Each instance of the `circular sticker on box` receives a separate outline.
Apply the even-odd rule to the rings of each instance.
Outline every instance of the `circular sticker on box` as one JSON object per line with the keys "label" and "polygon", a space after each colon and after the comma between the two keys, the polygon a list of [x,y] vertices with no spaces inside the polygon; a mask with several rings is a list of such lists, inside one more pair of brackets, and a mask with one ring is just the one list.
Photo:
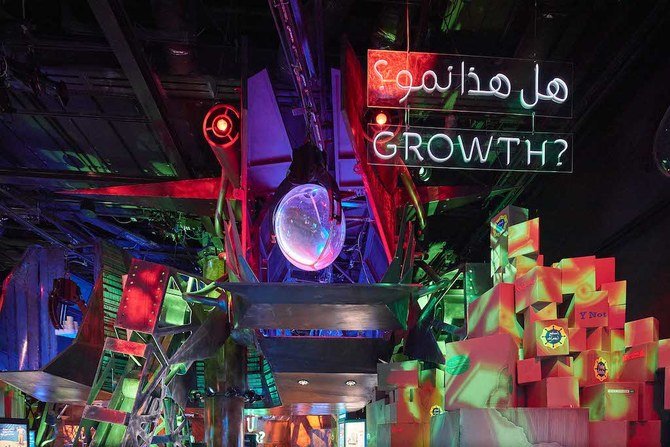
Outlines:
{"label": "circular sticker on box", "polygon": [[505,214],[499,216],[497,220],[494,222],[493,229],[495,231],[494,236],[500,235],[501,234],[507,229],[508,221],[508,216]]}
{"label": "circular sticker on box", "polygon": [[607,362],[603,357],[598,357],[595,361],[593,367],[595,378],[601,382],[607,379],[609,370],[608,367]]}
{"label": "circular sticker on box", "polygon": [[567,339],[565,331],[562,327],[555,325],[550,325],[552,326],[545,327],[542,332],[541,339],[543,345],[548,348],[555,349],[563,345]]}

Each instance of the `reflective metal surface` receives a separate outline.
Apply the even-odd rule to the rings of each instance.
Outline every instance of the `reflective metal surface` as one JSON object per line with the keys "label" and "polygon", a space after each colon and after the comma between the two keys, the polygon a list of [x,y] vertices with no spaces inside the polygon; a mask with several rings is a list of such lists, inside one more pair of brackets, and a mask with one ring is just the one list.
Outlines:
{"label": "reflective metal surface", "polygon": [[[262,351],[275,373],[292,372],[319,373],[365,373],[376,374],[378,358],[387,359],[390,354],[391,348],[388,342],[382,339],[366,338],[321,338],[301,337],[261,338],[259,342]],[[279,387],[280,394],[283,402],[282,391]]]}
{"label": "reflective metal surface", "polygon": [[221,283],[220,286],[233,294],[234,306],[236,310],[236,327],[253,328],[331,329],[352,330],[400,329],[405,324],[410,294],[416,287],[412,285],[382,284],[321,284],[275,283],[254,284],[238,283]]}
{"label": "reflective metal surface", "polygon": [[[22,371],[18,372],[4,372],[0,373],[0,380],[9,384],[17,388],[23,392],[43,402],[54,402],[83,405],[88,397],[90,391],[90,387],[41,371]],[[108,393],[105,393],[107,399],[110,397]]]}
{"label": "reflective metal surface", "polygon": [[[343,407],[348,411],[355,411],[364,407],[374,396],[374,388],[377,384],[377,376],[373,373],[368,374],[352,373],[308,373],[297,372],[293,373],[276,373],[275,377],[284,405],[290,408],[292,414],[330,414],[339,412]],[[352,380],[357,383],[353,386],[347,386],[346,382]],[[300,385],[298,381],[308,381],[307,385]],[[320,413],[319,410],[331,412],[329,413]]]}
{"label": "reflective metal surface", "polygon": [[[391,347],[385,339],[355,338],[332,338],[282,337],[280,338],[259,338],[259,343],[263,352],[273,369],[276,384],[283,404],[282,408],[270,410],[274,414],[305,415],[309,414],[324,415],[360,410],[372,398],[377,381],[376,370],[378,359],[389,359]],[[356,382],[354,386],[347,386],[346,382],[352,380]],[[307,385],[301,385],[299,381],[307,381]]]}

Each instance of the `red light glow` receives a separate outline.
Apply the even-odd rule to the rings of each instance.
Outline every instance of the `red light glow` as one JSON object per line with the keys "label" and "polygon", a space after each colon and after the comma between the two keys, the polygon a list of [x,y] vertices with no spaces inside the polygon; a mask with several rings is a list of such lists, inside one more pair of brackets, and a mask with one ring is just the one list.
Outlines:
{"label": "red light glow", "polygon": [[388,122],[388,118],[386,114],[383,112],[379,112],[375,117],[375,121],[378,125],[382,126],[384,125]]}
{"label": "red light glow", "polygon": [[215,128],[222,133],[225,134],[229,126],[229,125],[226,119],[222,117],[220,117],[215,120]]}
{"label": "red light glow", "polygon": [[217,104],[209,110],[203,120],[203,134],[208,143],[213,146],[223,148],[231,147],[239,140],[240,134],[240,116],[238,111],[232,106],[228,104]]}

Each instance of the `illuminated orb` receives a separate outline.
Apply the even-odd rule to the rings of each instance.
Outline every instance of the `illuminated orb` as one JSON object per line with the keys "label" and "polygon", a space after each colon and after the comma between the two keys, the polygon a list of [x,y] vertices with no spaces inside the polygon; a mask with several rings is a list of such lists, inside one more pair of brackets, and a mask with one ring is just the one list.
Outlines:
{"label": "illuminated orb", "polygon": [[215,124],[216,129],[222,133],[226,132],[228,128],[228,122],[224,119],[226,118],[220,118],[216,119]]}
{"label": "illuminated orb", "polygon": [[344,243],[346,228],[344,214],[338,224],[337,219],[331,219],[331,205],[327,189],[322,186],[314,184],[304,184],[294,188],[283,197],[276,209],[273,220],[275,234],[280,249],[289,262],[302,270],[311,271],[321,270],[331,264],[339,255]]}
{"label": "illuminated orb", "polygon": [[385,125],[386,124],[388,120],[387,116],[384,112],[380,112],[376,115],[375,119],[376,123],[381,126]]}

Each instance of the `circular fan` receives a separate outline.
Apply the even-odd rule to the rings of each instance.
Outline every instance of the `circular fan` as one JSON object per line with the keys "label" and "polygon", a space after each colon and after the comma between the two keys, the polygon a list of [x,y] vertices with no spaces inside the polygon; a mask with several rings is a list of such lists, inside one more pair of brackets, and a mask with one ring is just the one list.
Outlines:
{"label": "circular fan", "polygon": [[210,145],[221,148],[226,148],[230,147],[238,141],[240,136],[240,114],[233,106],[226,104],[217,104],[210,109],[203,120],[203,135]]}

